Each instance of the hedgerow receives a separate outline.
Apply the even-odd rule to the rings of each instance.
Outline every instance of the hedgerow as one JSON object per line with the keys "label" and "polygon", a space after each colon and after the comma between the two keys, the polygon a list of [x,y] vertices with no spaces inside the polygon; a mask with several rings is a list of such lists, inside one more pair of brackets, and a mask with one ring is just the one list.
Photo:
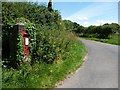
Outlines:
{"label": "hedgerow", "polygon": [[[2,60],[7,63],[9,60],[10,55],[9,54],[9,43],[10,31],[14,26],[16,23],[21,22],[25,24],[25,29],[28,33],[30,35],[29,40],[30,40],[29,49],[30,47],[29,63],[24,63],[24,50],[23,38],[20,32],[18,33],[17,42],[17,52],[15,56],[16,57],[17,56],[16,60],[15,58],[10,61],[17,63],[17,67],[13,69],[14,65],[8,63],[7,66],[3,64],[2,81],[3,88],[49,88],[54,87],[56,83],[62,79],[68,74],[76,68],[83,62],[82,59],[85,54],[86,51],[84,45],[79,43],[74,43],[75,39],[74,35],[68,31],[65,30],[65,27],[61,17],[60,13],[56,10],[49,11],[47,7],[43,5],[34,4],[34,3],[7,2],[3,2],[2,5],[3,9],[2,10],[3,27],[2,29],[3,33],[2,40],[2,46],[3,50],[2,51],[3,55]],[[7,67],[11,66],[11,68]],[[80,55],[78,54],[81,53]]]}
{"label": "hedgerow", "polygon": [[[25,24],[25,28],[28,33],[30,36],[29,38],[30,42],[29,46],[30,50],[29,62],[32,64],[35,62],[40,62],[38,63],[44,62],[49,63],[53,63],[59,58],[64,58],[66,57],[66,53],[69,52],[69,48],[71,44],[73,41],[69,35],[70,35],[69,32],[64,30],[65,29],[64,24],[61,17],[59,12],[57,10],[53,10],[52,12],[49,11],[46,6],[41,5],[41,6],[36,4],[30,3],[25,3],[9,2],[4,2],[3,5],[3,9],[2,11],[3,17],[2,17],[4,21],[3,22],[3,43],[3,52],[7,53],[6,52],[6,49],[4,49],[4,45],[6,45],[6,42],[4,42],[7,38],[8,40],[6,33],[10,34],[8,32],[16,23],[21,22]],[[19,31],[17,49],[17,54],[16,54],[18,62],[17,63],[19,64],[24,61],[24,51],[23,38],[20,32]],[[22,9],[20,8],[22,5]],[[18,12],[19,9],[19,14]],[[13,59],[12,61],[14,61]],[[9,58],[9,55],[8,56]]]}

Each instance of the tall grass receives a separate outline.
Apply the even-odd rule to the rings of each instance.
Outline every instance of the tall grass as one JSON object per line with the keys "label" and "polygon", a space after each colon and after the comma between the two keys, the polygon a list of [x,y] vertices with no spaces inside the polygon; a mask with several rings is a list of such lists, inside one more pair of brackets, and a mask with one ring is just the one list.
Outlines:
{"label": "tall grass", "polygon": [[120,36],[118,35],[113,35],[107,42],[111,44],[120,45]]}
{"label": "tall grass", "polygon": [[76,41],[72,46],[68,55],[68,57],[63,60],[64,59],[59,58],[59,61],[56,63],[52,64],[48,64],[44,63],[40,64],[37,63],[32,66],[32,67],[28,64],[21,65],[18,69],[15,69],[17,70],[10,68],[12,69],[3,68],[2,76],[3,74],[2,82],[3,88],[51,88],[55,87],[55,84],[62,80],[69,74],[78,68],[83,62],[83,58],[86,54],[86,49],[84,45],[80,42],[78,42]]}
{"label": "tall grass", "polygon": [[[3,41],[5,42],[3,46],[6,45],[6,40],[10,40],[5,37],[9,36],[5,33],[11,34],[7,31],[18,22],[20,22],[24,23],[27,31],[30,36],[29,38],[30,42],[29,46],[30,50],[29,60],[28,63],[24,63],[23,55],[24,51],[20,48],[22,47],[23,49],[23,42],[19,43],[18,44],[18,54],[13,56],[19,56],[18,59],[20,62],[18,66],[13,69],[12,68],[8,69],[6,65],[3,65],[3,73],[2,71],[3,78],[2,82],[3,86],[3,88],[30,88],[28,87],[41,88],[54,87],[56,82],[63,79],[66,75],[77,67],[82,63],[82,57],[84,56],[85,52],[85,48],[83,44],[76,43],[73,35],[65,31],[64,22],[63,24],[62,18],[60,14],[57,10],[53,10],[51,13],[46,6],[41,6],[37,4],[29,3],[3,3],[3,8],[2,12],[4,21],[3,23],[5,28],[4,29],[4,37]],[[17,40],[21,41],[24,39],[20,36]],[[16,61],[17,60],[13,59],[12,62]],[[6,53],[6,46],[4,52]],[[21,7],[23,8],[21,10],[20,6]],[[14,19],[19,18],[16,20]],[[13,67],[14,65],[10,66]],[[8,56],[9,58],[9,53]],[[12,64],[7,64],[10,65]]]}
{"label": "tall grass", "polygon": [[37,30],[40,30],[38,31],[37,32],[37,41],[36,48],[37,48],[35,52],[36,54],[36,59],[38,60],[35,60],[39,62],[43,61],[41,62],[51,63],[55,63],[58,58],[62,58],[66,57],[67,52],[69,52],[69,48],[70,48],[72,43],[73,43],[75,39],[73,34],[71,34],[68,32],[64,30],[61,30],[49,29],[49,27],[45,27],[47,26],[41,28]]}
{"label": "tall grass", "polygon": [[98,41],[111,44],[116,45],[120,45],[120,36],[118,35],[112,35],[109,39],[105,39],[93,38],[87,38],[86,36],[86,39]]}

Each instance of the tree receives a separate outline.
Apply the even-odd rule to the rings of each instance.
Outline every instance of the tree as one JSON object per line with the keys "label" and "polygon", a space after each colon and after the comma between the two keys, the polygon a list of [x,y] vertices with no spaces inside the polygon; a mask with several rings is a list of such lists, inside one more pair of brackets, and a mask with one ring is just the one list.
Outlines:
{"label": "tree", "polygon": [[50,12],[53,11],[52,6],[52,0],[49,0],[48,7],[48,9]]}
{"label": "tree", "polygon": [[118,34],[119,32],[119,28],[120,28],[119,24],[115,23],[110,23],[112,24],[105,24],[102,26],[107,26],[111,28],[112,30],[113,35],[114,34]]}
{"label": "tree", "polygon": [[112,29],[108,26],[97,26],[95,31],[96,33],[96,37],[101,39],[105,38],[109,38],[109,37],[112,33]]}

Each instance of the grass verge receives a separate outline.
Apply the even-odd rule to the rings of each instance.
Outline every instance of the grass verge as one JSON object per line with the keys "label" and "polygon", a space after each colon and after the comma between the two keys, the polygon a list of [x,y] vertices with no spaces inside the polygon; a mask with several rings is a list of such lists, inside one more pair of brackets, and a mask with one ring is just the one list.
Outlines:
{"label": "grass verge", "polygon": [[83,59],[87,52],[87,51],[84,45],[80,42],[76,41],[71,48],[70,52],[69,53],[69,54],[66,59],[62,60],[58,60],[60,61],[55,64],[36,64],[31,67],[29,64],[26,64],[22,66],[17,70],[13,69],[9,69],[3,68],[2,73],[2,82],[3,88],[54,88],[56,83],[57,83],[62,80],[64,80],[65,77],[69,74],[74,71],[78,68],[80,67],[83,62]]}
{"label": "grass verge", "polygon": [[[107,43],[115,45],[120,45],[120,36],[113,36],[109,39],[103,39],[95,38],[91,38],[85,37],[85,39],[97,41]],[[83,38],[83,37],[82,36],[82,38]]]}

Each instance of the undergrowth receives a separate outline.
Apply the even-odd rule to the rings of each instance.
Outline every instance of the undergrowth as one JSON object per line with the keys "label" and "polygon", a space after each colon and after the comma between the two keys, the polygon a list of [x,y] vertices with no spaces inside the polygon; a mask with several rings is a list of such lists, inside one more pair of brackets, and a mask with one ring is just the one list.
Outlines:
{"label": "undergrowth", "polygon": [[78,68],[79,68],[82,63],[83,63],[83,59],[86,54],[86,49],[84,45],[80,42],[76,41],[72,46],[68,55],[64,60],[60,58],[59,59],[56,63],[52,64],[45,64],[47,63],[37,64],[39,63],[34,64],[31,68],[31,65],[27,63],[23,65],[23,64],[17,69],[8,69],[4,67],[2,71],[2,82],[3,88],[54,88],[56,83],[57,83],[62,80],[69,74],[74,71]]}

